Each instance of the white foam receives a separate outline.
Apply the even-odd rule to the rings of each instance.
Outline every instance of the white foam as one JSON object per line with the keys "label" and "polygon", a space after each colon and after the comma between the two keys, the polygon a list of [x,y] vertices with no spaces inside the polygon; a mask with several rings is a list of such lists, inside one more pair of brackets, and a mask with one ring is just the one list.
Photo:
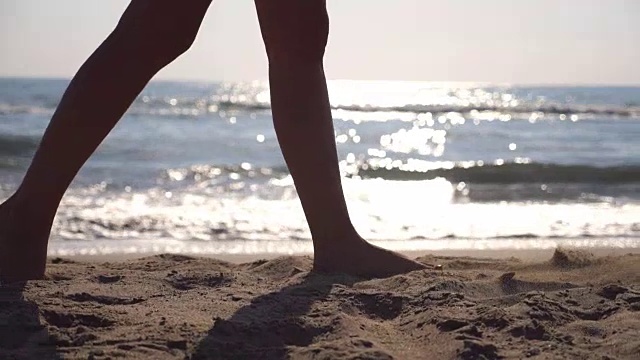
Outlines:
{"label": "white foam", "polygon": [[[252,253],[308,251],[310,236],[302,210],[290,182],[282,181],[270,186],[270,197],[260,196],[265,188],[248,195],[194,188],[174,192],[168,197],[165,190],[155,189],[140,193],[110,194],[99,189],[72,190],[60,209],[52,235],[52,251],[108,251],[123,252],[131,246],[138,251],[159,246],[165,251],[218,253],[231,251]],[[631,247],[637,246],[640,233],[640,204],[617,205],[609,203],[519,203],[515,202],[487,203],[466,203],[455,200],[455,185],[443,179],[405,182],[397,181],[345,179],[344,186],[351,215],[356,228],[367,239],[384,242],[391,248],[402,250],[505,248],[549,248],[561,243]]]}

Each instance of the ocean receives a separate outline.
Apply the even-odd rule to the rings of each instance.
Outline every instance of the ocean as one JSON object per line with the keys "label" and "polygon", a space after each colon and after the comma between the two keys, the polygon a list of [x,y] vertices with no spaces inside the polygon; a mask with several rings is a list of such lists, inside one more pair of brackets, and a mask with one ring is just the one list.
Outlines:
{"label": "ocean", "polygon": [[[530,86],[453,83],[358,81],[336,80],[329,83],[344,188],[354,223],[364,237],[394,250],[489,249],[544,249],[558,246],[611,247],[640,247],[640,87]],[[151,82],[80,173],[60,207],[49,244],[49,255],[175,252],[194,254],[302,253],[311,251],[310,235],[272,127],[267,82],[257,81],[237,83]],[[2,78],[0,82],[0,200],[7,198],[18,185],[69,80]]]}

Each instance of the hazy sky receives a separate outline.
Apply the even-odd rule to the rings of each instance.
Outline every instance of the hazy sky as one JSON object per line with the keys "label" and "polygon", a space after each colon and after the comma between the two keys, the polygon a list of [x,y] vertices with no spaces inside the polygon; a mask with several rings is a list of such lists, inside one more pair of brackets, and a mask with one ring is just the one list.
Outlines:
{"label": "hazy sky", "polygon": [[[387,80],[471,81],[502,83],[640,84],[640,0],[328,0],[332,26],[326,61],[328,78]],[[125,0],[0,0],[0,76],[37,76],[70,77],[114,26],[129,1]],[[266,78],[266,63],[252,0],[218,0],[210,9],[194,48],[158,75],[165,79],[249,80]]]}

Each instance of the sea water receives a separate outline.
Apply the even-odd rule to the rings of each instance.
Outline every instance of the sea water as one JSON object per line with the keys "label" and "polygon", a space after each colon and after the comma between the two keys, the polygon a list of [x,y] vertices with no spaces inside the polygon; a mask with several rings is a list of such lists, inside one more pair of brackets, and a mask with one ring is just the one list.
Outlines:
{"label": "sea water", "polygon": [[[640,87],[528,86],[452,83],[340,81],[329,81],[338,153],[347,201],[355,226],[364,237],[396,250],[469,249],[538,249],[566,245],[622,247],[640,247]],[[79,174],[60,207],[51,236],[50,255],[129,253],[164,251],[203,254],[234,253],[298,253],[311,251],[310,236],[293,184],[282,157],[272,125],[267,82],[236,83],[152,82],[135,101],[131,108]],[[0,78],[0,200],[7,198],[19,184],[69,80]]]}

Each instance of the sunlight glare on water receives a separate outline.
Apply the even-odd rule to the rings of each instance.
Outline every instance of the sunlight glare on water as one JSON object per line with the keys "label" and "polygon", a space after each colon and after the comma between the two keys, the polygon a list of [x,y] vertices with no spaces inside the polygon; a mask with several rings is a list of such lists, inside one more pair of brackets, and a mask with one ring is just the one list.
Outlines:
{"label": "sunlight glare on water", "polygon": [[[500,248],[544,248],[557,244],[633,246],[640,240],[640,146],[637,122],[640,118],[640,87],[531,87],[489,84],[330,80],[329,86],[339,161],[348,205],[355,224],[363,236],[393,249]],[[263,81],[236,83],[152,82],[80,173],[62,204],[52,233],[51,254],[70,252],[167,251],[214,253],[300,252],[310,250],[310,235],[273,128],[268,85]],[[0,79],[0,199],[8,197],[23,175],[67,82],[42,79]]]}

